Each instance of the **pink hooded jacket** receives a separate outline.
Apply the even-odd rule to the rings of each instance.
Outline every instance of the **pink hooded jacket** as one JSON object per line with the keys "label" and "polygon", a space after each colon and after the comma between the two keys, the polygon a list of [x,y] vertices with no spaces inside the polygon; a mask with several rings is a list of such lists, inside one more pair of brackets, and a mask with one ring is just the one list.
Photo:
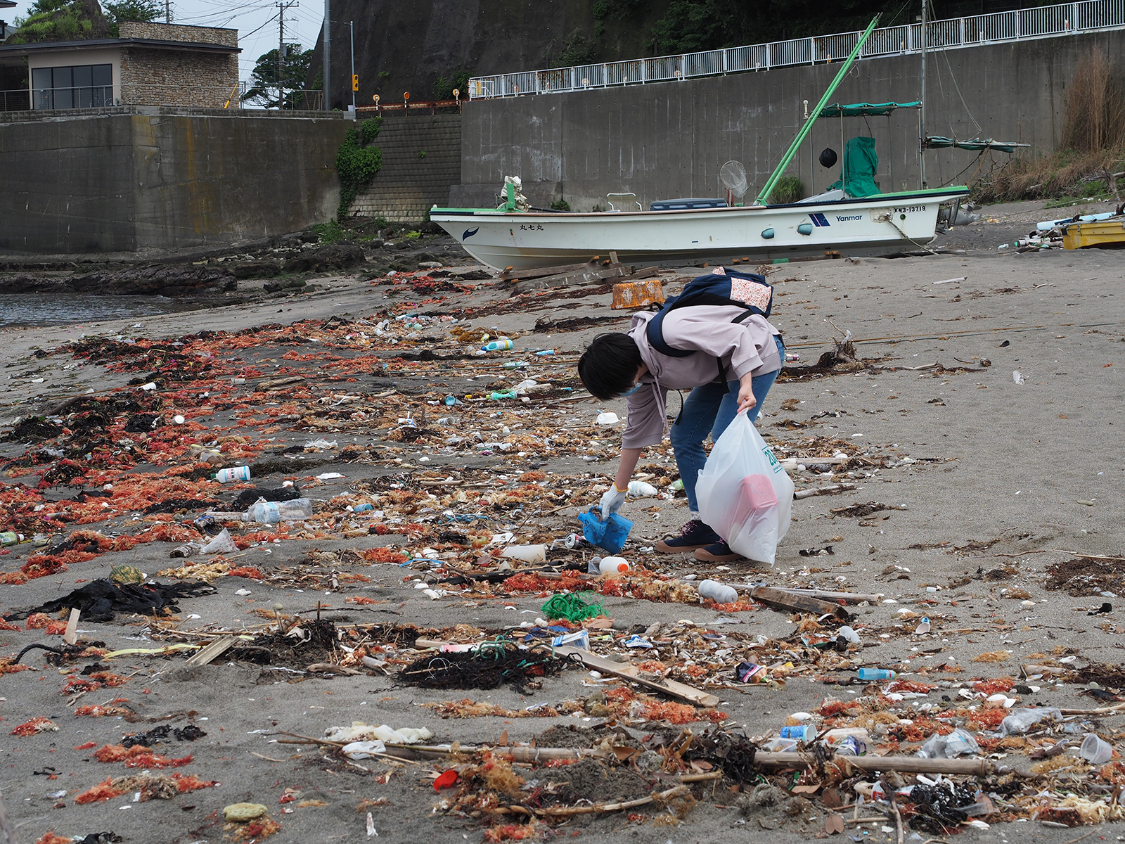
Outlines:
{"label": "pink hooded jacket", "polygon": [[655,313],[643,312],[634,314],[628,334],[633,338],[648,369],[637,392],[627,398],[628,416],[622,442],[623,448],[639,448],[660,443],[667,426],[666,398],[668,389],[689,390],[715,380],[718,372],[716,357],[725,365],[727,382],[737,380],[747,373],[757,376],[780,370],[782,365],[774,337],[781,333],[763,317],[755,315],[739,324],[731,321],[745,312],[739,306],[692,306],[670,311],[663,320],[663,339],[673,348],[697,352],[685,357],[667,356],[655,350],[647,341],[646,328]]}

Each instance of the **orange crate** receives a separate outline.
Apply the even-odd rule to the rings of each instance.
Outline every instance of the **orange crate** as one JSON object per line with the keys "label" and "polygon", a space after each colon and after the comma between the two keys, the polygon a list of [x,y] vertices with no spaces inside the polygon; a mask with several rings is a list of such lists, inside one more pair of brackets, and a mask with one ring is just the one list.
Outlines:
{"label": "orange crate", "polygon": [[614,309],[637,309],[652,304],[663,304],[665,300],[660,279],[650,279],[641,281],[622,282],[614,285],[612,307]]}

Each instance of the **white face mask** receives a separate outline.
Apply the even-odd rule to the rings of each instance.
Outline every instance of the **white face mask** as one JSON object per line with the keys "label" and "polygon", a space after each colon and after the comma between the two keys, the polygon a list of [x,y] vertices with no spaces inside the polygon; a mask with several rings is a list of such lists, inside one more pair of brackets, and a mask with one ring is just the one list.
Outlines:
{"label": "white face mask", "polygon": [[631,395],[637,392],[641,388],[641,384],[637,382],[632,388],[622,394],[618,397],[626,397]]}

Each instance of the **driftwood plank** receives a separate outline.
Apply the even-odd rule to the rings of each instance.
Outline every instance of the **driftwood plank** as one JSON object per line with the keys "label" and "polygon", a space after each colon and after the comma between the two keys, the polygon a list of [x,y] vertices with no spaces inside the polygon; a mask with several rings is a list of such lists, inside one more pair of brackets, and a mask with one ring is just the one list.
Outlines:
{"label": "driftwood plank", "polygon": [[637,668],[631,665],[612,661],[581,649],[568,646],[554,648],[556,654],[579,656],[586,666],[600,672],[623,678],[699,706],[710,707],[718,706],[720,700],[716,696],[675,681],[668,680],[654,681],[641,677]]}
{"label": "driftwood plank", "polygon": [[849,615],[842,606],[807,595],[799,594],[772,587],[760,586],[755,588],[750,592],[753,598],[768,605],[792,611],[814,613],[819,615],[828,614],[833,614],[842,619],[848,619]]}

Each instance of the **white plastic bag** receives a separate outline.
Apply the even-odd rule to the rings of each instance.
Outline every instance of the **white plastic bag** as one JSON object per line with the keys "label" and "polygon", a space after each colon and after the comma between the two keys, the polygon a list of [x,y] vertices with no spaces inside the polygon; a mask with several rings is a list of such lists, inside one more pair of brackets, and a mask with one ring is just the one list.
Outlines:
{"label": "white plastic bag", "polygon": [[777,543],[785,536],[789,528],[794,488],[792,481],[745,413],[739,413],[719,438],[699,475],[696,490],[701,519],[724,538],[734,552],[753,560],[774,564]]}

